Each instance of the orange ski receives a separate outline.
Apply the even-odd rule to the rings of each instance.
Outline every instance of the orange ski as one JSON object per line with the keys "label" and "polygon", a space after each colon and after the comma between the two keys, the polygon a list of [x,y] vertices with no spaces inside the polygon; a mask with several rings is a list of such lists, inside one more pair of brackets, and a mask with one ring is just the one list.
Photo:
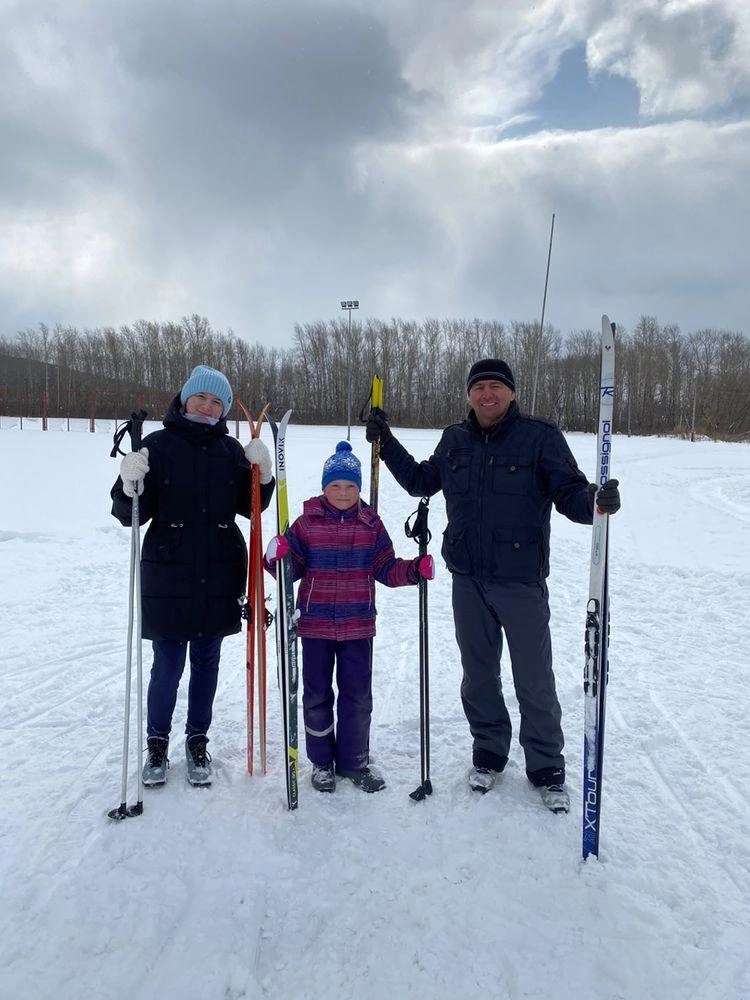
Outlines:
{"label": "orange ski", "polygon": [[[254,774],[254,718],[256,669],[258,692],[258,736],[261,770],[263,774],[267,774],[266,729],[266,640],[267,616],[264,585],[260,481],[258,466],[252,465],[251,470],[251,496],[247,596],[246,671],[247,705],[247,773]],[[255,422],[243,402],[236,400],[247,421],[252,438],[259,438],[262,424],[268,410],[268,403],[262,410]]]}

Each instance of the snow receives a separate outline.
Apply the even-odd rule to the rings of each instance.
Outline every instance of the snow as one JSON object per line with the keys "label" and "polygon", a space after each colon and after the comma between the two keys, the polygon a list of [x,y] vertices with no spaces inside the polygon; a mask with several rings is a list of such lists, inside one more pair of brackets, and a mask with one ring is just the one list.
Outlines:
{"label": "snow", "polygon": [[[450,579],[440,559],[430,593],[433,797],[416,805],[407,796],[419,781],[417,589],[379,590],[379,633],[375,648],[373,753],[389,787],[372,797],[343,782],[333,796],[315,793],[303,762],[298,812],[286,812],[276,685],[269,687],[269,775],[250,778],[244,771],[244,637],[225,640],[211,742],[216,774],[211,789],[191,789],[184,779],[185,682],[176,709],[169,784],[146,793],[144,815],[116,825],[104,816],[119,800],[129,535],[109,514],[108,491],[116,470],[104,421],[96,433],[48,432],[3,418],[0,434],[0,673],[3,695],[0,956],[0,997],[238,1000],[242,998],[496,998],[732,1000],[749,995],[750,849],[747,605],[750,588],[750,447],[616,436],[612,471],[621,478],[624,507],[612,522],[612,623],[601,859],[580,862],[583,625],[590,530],[553,515],[551,602],[556,673],[567,738],[568,782],[575,806],[567,817],[549,814],[527,782],[518,745],[499,784],[483,798],[466,788],[471,743],[459,699],[460,670],[450,607]],[[343,434],[338,428],[291,426],[288,438],[290,509],[318,491],[322,464]],[[380,507],[399,554],[411,556],[417,548],[403,536],[403,521],[416,505],[382,468]],[[408,430],[399,436],[418,458],[430,454],[439,432]],[[568,435],[580,465],[591,473],[595,449],[593,435]],[[430,504],[435,555],[446,518],[441,496]],[[367,471],[369,452],[358,427],[352,442]],[[505,688],[517,733],[517,706],[509,683]],[[263,518],[266,537],[273,531],[273,510]],[[269,676],[274,676],[274,642],[270,633]]]}

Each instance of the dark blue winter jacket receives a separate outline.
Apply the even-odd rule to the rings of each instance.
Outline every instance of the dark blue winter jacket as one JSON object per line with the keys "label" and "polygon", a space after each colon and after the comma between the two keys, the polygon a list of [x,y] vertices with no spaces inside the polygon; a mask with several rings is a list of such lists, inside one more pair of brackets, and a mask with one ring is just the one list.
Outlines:
{"label": "dark blue winter jacket", "polygon": [[[149,467],[139,505],[140,522],[151,521],[143,541],[141,571],[143,638],[186,640],[206,636],[224,636],[241,630],[241,598],[246,589],[247,551],[243,536],[235,521],[236,514],[250,515],[250,468],[240,443],[229,435],[225,419],[212,426],[191,422],[182,415],[179,396],[175,398],[164,420],[165,429],[147,435],[141,444],[148,449]],[[119,476],[111,491],[113,514],[123,525],[131,525],[132,501],[125,494]],[[274,480],[261,487],[261,506],[267,508],[274,490]]]}
{"label": "dark blue winter jacket", "polygon": [[548,576],[551,505],[574,522],[592,524],[594,486],[589,485],[556,424],[522,415],[514,400],[502,422],[488,432],[482,430],[472,410],[466,420],[445,429],[433,456],[419,464],[393,436],[381,443],[381,457],[401,486],[412,496],[429,496],[444,491],[448,521],[441,550],[450,572],[471,576],[484,582],[539,581]]}

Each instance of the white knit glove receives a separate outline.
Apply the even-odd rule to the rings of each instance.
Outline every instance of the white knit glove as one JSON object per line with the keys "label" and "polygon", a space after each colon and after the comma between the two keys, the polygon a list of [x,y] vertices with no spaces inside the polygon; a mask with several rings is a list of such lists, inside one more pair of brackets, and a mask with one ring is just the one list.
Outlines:
{"label": "white knit glove", "polygon": [[148,449],[144,447],[139,451],[126,454],[121,461],[120,474],[123,484],[123,492],[131,499],[136,493],[140,496],[143,492],[145,475],[149,472]]}
{"label": "white knit glove", "polygon": [[260,438],[253,438],[245,447],[244,452],[248,462],[259,466],[261,484],[267,484],[272,479],[272,460],[268,449]]}

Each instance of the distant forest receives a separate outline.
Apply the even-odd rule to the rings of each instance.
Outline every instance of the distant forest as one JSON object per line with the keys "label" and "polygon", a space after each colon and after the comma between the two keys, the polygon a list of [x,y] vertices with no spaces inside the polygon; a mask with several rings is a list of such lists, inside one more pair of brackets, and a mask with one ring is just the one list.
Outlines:
{"label": "distant forest", "polygon": [[[230,332],[215,331],[207,318],[194,315],[179,322],[138,321],[129,326],[80,330],[62,325],[25,330],[0,341],[0,414],[24,416],[123,417],[139,406],[160,417],[194,365],[203,362],[226,372],[235,393],[254,412],[268,400],[278,415],[291,406],[299,423],[346,424],[348,361],[352,367],[352,422],[368,398],[372,373],[381,374],[385,381],[385,408],[396,426],[441,427],[466,415],[465,378],[471,363],[481,357],[502,357],[514,370],[520,408],[530,412],[535,371],[539,370],[534,414],[557,422],[564,430],[593,431],[598,398],[599,329],[575,330],[564,336],[547,324],[540,342],[539,323],[455,319],[401,320],[352,322],[350,338],[346,319],[297,324],[292,345],[282,348],[247,342]],[[750,340],[742,333],[709,328],[684,335],[675,325],[661,325],[655,317],[643,316],[633,330],[617,329],[615,428],[619,433],[690,435],[732,440],[750,439]]]}

